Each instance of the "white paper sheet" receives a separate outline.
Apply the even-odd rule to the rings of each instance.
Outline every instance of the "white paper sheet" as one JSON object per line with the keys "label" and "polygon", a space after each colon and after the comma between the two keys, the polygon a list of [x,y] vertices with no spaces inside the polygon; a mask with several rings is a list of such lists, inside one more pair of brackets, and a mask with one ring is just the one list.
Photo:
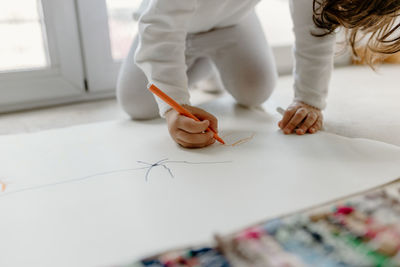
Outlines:
{"label": "white paper sheet", "polygon": [[[207,105],[206,109],[216,114],[220,120],[221,135],[231,144],[240,139],[255,136],[242,144],[233,147],[216,144],[209,148],[198,150],[188,150],[180,148],[172,142],[162,121],[139,122],[123,121],[95,124],[32,134],[0,137],[0,179],[5,185],[5,191],[0,193],[0,266],[105,266],[126,262],[161,250],[210,240],[215,232],[226,233],[270,217],[290,212],[370,188],[391,181],[400,176],[400,147],[359,139],[349,139],[325,133],[300,137],[296,136],[285,136],[278,131],[276,124],[278,120],[272,109],[266,112],[258,110],[249,111],[236,106],[231,99],[223,99]],[[153,166],[146,179],[147,169],[132,169],[148,167],[144,162],[153,164],[162,159],[168,159],[164,165]]]}

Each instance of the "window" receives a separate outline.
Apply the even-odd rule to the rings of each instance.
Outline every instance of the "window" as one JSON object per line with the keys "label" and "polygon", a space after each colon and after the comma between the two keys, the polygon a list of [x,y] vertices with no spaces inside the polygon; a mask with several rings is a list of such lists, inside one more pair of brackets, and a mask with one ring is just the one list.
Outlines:
{"label": "window", "polygon": [[282,46],[289,46],[293,44],[294,40],[294,36],[292,33],[292,21],[289,6],[288,0],[271,0],[267,1],[261,1],[258,5],[256,10],[258,14],[262,24],[268,40],[271,45],[275,47]]}
{"label": "window", "polygon": [[[1,0],[0,19],[0,36],[6,36],[0,43],[0,71],[3,72],[24,69],[44,68],[49,66],[48,50],[42,10],[41,2],[34,0],[27,0],[11,1]],[[21,6],[25,6],[22,10]]]}
{"label": "window", "polygon": [[288,0],[270,0],[266,1],[260,1],[256,9],[256,11],[259,17],[268,41],[273,48],[278,70],[280,74],[287,74],[291,73],[293,64],[292,51],[294,40],[294,36],[292,32],[292,22]]}
{"label": "window", "polygon": [[90,90],[93,92],[106,94],[114,91],[117,78],[122,61],[128,53],[132,40],[136,32],[137,23],[133,18],[134,11],[139,7],[141,0],[83,0],[78,2],[82,36],[82,40],[85,58],[87,79]]}
{"label": "window", "polygon": [[108,18],[108,23],[110,34],[111,46],[113,59],[117,61],[123,60],[128,53],[133,39],[137,32],[136,22],[133,19],[133,13],[137,10],[139,6],[141,1],[137,0],[107,0]]}
{"label": "window", "polygon": [[40,106],[44,104],[56,104],[62,99],[75,99],[84,94],[83,71],[80,50],[79,38],[74,1],[54,0],[0,0],[0,33],[3,37],[0,43],[0,112]]}

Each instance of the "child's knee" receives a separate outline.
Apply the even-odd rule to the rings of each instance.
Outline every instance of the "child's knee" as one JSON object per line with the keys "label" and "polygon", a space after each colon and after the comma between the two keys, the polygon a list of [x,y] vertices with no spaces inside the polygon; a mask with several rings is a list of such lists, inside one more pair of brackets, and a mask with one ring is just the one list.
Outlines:
{"label": "child's knee", "polygon": [[129,87],[118,84],[117,89],[117,98],[120,105],[123,110],[129,115],[131,119],[136,120],[146,120],[153,119],[159,117],[159,112],[158,107],[153,97],[145,94],[146,92],[140,92],[146,90],[146,88],[137,88]]}
{"label": "child's knee", "polygon": [[276,86],[277,82],[277,76],[273,75],[268,76],[270,77],[262,77],[248,81],[247,83],[240,86],[242,88],[237,88],[241,92],[236,99],[239,104],[250,107],[254,106],[258,106],[262,104],[269,99],[273,92]]}

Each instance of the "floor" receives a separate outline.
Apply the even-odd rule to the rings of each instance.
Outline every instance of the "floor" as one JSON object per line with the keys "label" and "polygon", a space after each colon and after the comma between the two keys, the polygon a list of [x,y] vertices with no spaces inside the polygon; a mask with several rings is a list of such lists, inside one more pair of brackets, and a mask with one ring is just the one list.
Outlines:
{"label": "floor", "polygon": [[[329,132],[348,137],[355,138],[366,138],[400,146],[400,88],[397,77],[400,73],[400,65],[387,65],[379,67],[374,71],[368,67],[358,66],[345,67],[336,69],[333,75],[329,95],[327,100],[328,106],[324,113],[325,119],[325,130]],[[271,100],[276,102],[283,106],[287,105],[291,102],[292,96],[292,77],[285,77],[280,80],[279,85]]]}
{"label": "floor", "polygon": [[125,117],[122,111],[118,108],[117,102],[113,99],[108,99],[106,100],[96,101],[62,106],[43,109],[7,114],[0,116],[0,134],[13,134],[27,132],[34,132],[49,129],[66,127],[81,124],[92,123],[102,121],[113,120]]}
{"label": "floor", "polygon": [[[0,115],[0,135],[35,132],[50,129],[67,127],[76,125],[123,119],[128,119],[128,117],[120,108],[116,100],[114,99],[106,99],[104,100],[66,105],[28,111],[19,112]],[[196,90],[192,92],[193,103],[199,104],[214,98],[218,95],[201,92],[203,91]]]}

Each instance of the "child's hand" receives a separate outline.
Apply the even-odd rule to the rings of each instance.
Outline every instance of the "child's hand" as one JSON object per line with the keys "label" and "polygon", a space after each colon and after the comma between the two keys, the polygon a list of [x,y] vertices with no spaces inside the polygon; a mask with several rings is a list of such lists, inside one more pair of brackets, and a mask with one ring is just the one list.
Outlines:
{"label": "child's hand", "polygon": [[321,110],[306,104],[302,102],[293,102],[288,108],[285,113],[282,120],[278,124],[285,134],[290,134],[294,132],[299,135],[303,135],[307,133],[307,132],[313,134],[320,130],[323,125],[323,116]]}
{"label": "child's hand", "polygon": [[172,138],[180,145],[186,148],[200,148],[208,146],[215,143],[214,134],[212,131],[205,132],[208,127],[212,128],[213,130],[218,131],[218,123],[216,118],[211,114],[199,108],[186,105],[185,104],[185,108],[189,110],[192,114],[201,120],[201,122],[198,122],[192,119],[185,116],[181,115],[176,111],[172,109],[165,114],[168,125],[169,132]]}

